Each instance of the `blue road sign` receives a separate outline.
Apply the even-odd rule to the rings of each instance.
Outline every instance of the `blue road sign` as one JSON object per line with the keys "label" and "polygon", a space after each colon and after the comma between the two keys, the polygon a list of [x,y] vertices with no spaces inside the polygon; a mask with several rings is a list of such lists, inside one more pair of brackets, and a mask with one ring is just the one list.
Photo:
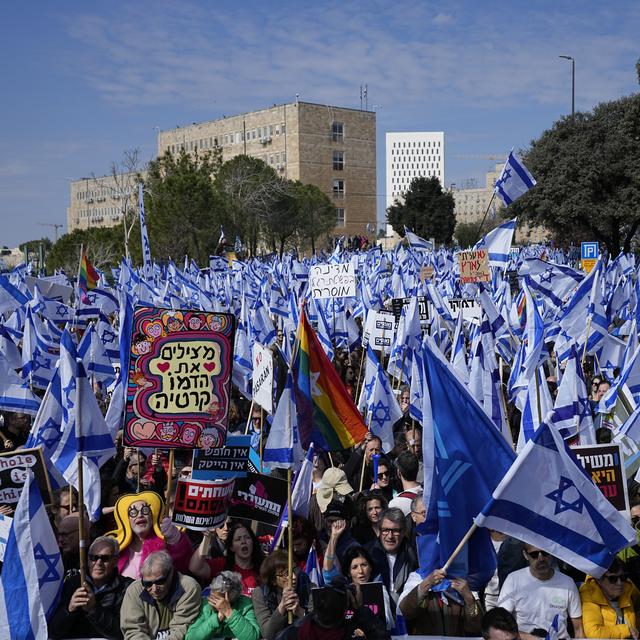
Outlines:
{"label": "blue road sign", "polygon": [[599,255],[599,243],[595,241],[593,242],[581,242],[581,259],[597,259]]}

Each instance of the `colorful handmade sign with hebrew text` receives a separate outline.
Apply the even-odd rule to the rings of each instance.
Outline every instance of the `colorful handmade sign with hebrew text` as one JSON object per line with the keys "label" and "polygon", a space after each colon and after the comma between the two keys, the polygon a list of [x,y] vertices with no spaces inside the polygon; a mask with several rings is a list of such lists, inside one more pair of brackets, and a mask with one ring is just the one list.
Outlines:
{"label": "colorful handmade sign with hebrew text", "polygon": [[134,313],[130,354],[124,441],[129,446],[168,448],[212,448],[221,446],[225,441],[231,381],[235,319],[233,315],[186,310],[182,311],[150,307],[137,307]]}

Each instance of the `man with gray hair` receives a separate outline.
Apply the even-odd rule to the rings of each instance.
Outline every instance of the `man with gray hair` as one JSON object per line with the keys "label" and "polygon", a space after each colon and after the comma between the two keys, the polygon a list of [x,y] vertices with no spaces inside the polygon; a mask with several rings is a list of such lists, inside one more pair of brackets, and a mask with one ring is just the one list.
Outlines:
{"label": "man with gray hair", "polygon": [[380,529],[380,537],[364,546],[371,554],[374,564],[374,574],[380,575],[384,584],[387,588],[393,603],[394,610],[405,583],[411,573],[418,568],[417,554],[407,540],[405,515],[400,508],[388,508],[379,515]]}
{"label": "man with gray hair", "polygon": [[89,547],[87,558],[87,574],[85,583],[81,584],[79,574],[73,575],[65,581],[60,601],[49,622],[49,635],[50,639],[98,637],[114,640],[121,640],[123,636],[120,627],[120,610],[125,592],[132,580],[118,574],[119,544],[113,537],[100,536]]}
{"label": "man with gray hair", "polygon": [[183,640],[189,626],[199,614],[201,590],[198,584],[193,578],[178,573],[174,568],[171,556],[165,551],[151,553],[144,561],[141,568],[141,579],[133,582],[126,591],[122,605],[120,619],[124,640]]}

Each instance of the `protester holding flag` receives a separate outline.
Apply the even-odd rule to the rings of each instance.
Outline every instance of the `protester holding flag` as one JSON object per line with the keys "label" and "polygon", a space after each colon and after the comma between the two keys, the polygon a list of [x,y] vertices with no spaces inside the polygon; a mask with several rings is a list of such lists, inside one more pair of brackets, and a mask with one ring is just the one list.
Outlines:
{"label": "protester holding flag", "polygon": [[89,570],[85,584],[81,584],[80,575],[75,575],[66,581],[58,606],[49,623],[49,632],[51,640],[92,637],[101,637],[113,640],[121,640],[123,636],[120,625],[120,610],[125,592],[132,580],[119,575],[117,567],[119,552],[118,542],[113,538],[102,536],[95,539],[88,550],[88,562]]}
{"label": "protester holding flag", "polygon": [[283,550],[276,550],[263,561],[260,571],[261,585],[253,590],[251,596],[256,617],[264,640],[273,640],[279,631],[287,626],[287,613],[291,611],[295,619],[301,619],[311,608],[311,588],[318,585],[312,585],[308,576],[299,569],[294,572],[292,587],[288,583],[288,556]]}

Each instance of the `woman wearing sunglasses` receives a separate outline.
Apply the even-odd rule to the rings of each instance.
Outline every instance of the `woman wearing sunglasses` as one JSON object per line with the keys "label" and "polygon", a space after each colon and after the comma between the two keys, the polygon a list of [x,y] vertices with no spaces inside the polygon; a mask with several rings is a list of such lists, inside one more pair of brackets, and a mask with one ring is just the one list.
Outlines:
{"label": "woman wearing sunglasses", "polygon": [[615,558],[612,564],[601,578],[597,579],[589,576],[580,588],[580,594],[582,605],[584,630],[586,638],[638,638],[636,612],[640,607],[640,593],[629,579],[626,565],[621,559]]}
{"label": "woman wearing sunglasses", "polygon": [[118,568],[121,575],[135,579],[140,578],[140,568],[148,556],[154,552],[165,550],[169,553],[177,570],[183,573],[187,573],[192,550],[191,544],[185,533],[179,531],[167,516],[161,519],[163,511],[163,500],[156,492],[147,491],[137,494],[129,494],[121,496],[116,503],[114,513],[117,529],[106,534],[117,539],[120,549]]}

